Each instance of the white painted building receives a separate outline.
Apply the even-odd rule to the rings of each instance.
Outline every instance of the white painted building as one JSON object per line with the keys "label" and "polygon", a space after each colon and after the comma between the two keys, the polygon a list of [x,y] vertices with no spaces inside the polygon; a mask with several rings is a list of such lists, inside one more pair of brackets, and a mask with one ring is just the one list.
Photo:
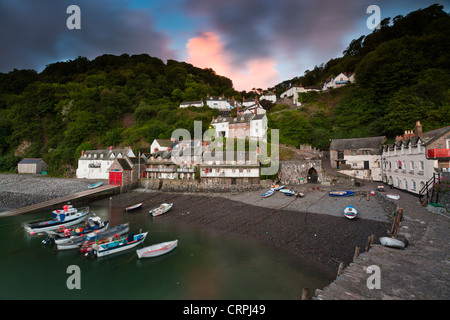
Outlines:
{"label": "white painted building", "polygon": [[250,139],[254,138],[258,138],[261,141],[267,141],[267,137],[268,123],[267,116],[264,114],[258,114],[260,115],[255,115],[250,122]]}
{"label": "white painted building", "polygon": [[231,100],[226,99],[223,97],[209,97],[208,95],[206,103],[210,108],[217,109],[227,109],[229,110],[233,108],[234,106],[231,101]]}
{"label": "white painted building", "polygon": [[[450,127],[446,127],[422,133],[422,127],[419,121],[416,124],[414,131],[405,131],[404,136],[397,136],[395,143],[384,146],[382,155],[383,165],[383,181],[388,184],[396,188],[419,194],[420,191],[433,176],[434,172],[447,171],[449,167],[450,151]],[[433,152],[439,149],[439,153]]]}
{"label": "white painted building", "polygon": [[322,88],[318,87],[308,87],[298,86],[294,86],[283,92],[280,96],[280,98],[291,97],[292,97],[292,101],[294,105],[300,106],[301,104],[298,100],[299,93],[304,93],[314,91],[320,92]]}
{"label": "white painted building", "polygon": [[179,107],[181,108],[194,107],[202,107],[204,106],[203,99],[199,101],[188,101],[180,103]]}
{"label": "white painted building", "polygon": [[323,85],[322,90],[326,91],[327,90],[336,88],[344,86],[350,83],[354,83],[355,81],[355,74],[353,73],[348,73],[344,72],[346,73],[341,73],[335,77],[327,80]]}
{"label": "white painted building", "polygon": [[82,155],[78,160],[78,167],[76,173],[77,178],[96,179],[109,179],[109,169],[114,160],[118,158],[131,157],[135,157],[135,156],[131,148],[115,149],[111,146],[109,149],[99,150],[90,150],[82,151]]}
{"label": "white painted building", "polygon": [[274,92],[270,92],[266,94],[261,96],[260,99],[261,100],[265,100],[269,101],[273,103],[275,103],[277,99],[276,94]]}
{"label": "white painted building", "polygon": [[158,151],[166,151],[171,147],[173,143],[171,140],[167,139],[154,139],[150,147],[150,153],[154,153]]}

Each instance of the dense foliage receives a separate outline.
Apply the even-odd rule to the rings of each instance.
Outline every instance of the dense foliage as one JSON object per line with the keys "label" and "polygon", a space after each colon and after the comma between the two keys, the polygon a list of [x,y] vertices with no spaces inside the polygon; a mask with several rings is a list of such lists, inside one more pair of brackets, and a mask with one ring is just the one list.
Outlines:
{"label": "dense foliage", "polygon": [[[8,73],[0,73],[0,171],[13,170],[20,157],[42,157],[49,165],[49,173],[60,174],[75,166],[82,149],[104,148],[110,145],[119,146],[132,145],[133,149],[148,152],[148,147],[154,138],[169,138],[175,128],[186,128],[193,134],[194,120],[202,120],[204,132],[208,127],[212,117],[218,115],[219,111],[208,108],[178,108],[180,102],[205,99],[208,94],[237,98],[252,98],[263,93],[261,88],[248,92],[235,92],[230,79],[218,75],[211,69],[200,69],[186,63],[170,60],[165,63],[159,59],[145,55],[105,55],[91,61],[83,57],[69,61],[50,64],[40,74],[33,70],[14,70]],[[297,147],[304,143],[326,150],[332,138],[341,138],[385,135],[389,138],[413,128],[416,120],[421,120],[425,131],[450,124],[450,16],[438,4],[406,15],[383,19],[380,29],[352,41],[341,57],[306,71],[304,75],[281,83],[272,88],[278,96],[292,85],[321,86],[329,78],[344,72],[355,72],[356,83],[321,94],[309,93],[300,95],[301,107],[294,109],[264,101],[260,104],[268,110],[269,127],[280,129],[280,142]]]}
{"label": "dense foliage", "polygon": [[186,63],[170,60],[165,64],[159,59],[144,54],[130,56],[126,54],[120,56],[104,55],[90,61],[83,56],[71,61],[50,64],[39,74],[32,70],[14,70],[6,74],[0,74],[0,160],[0,171],[10,170],[14,168],[10,163],[18,158],[14,154],[24,157],[42,157],[49,165],[49,171],[58,174],[75,165],[82,149],[103,148],[110,145],[132,145],[134,149],[148,152],[149,143],[155,138],[170,138],[172,131],[178,128],[186,128],[193,134],[194,119],[202,121],[204,131],[209,126],[212,116],[218,116],[218,111],[207,108],[178,108],[180,101],[205,99],[207,94],[214,95],[240,96],[234,90],[230,79],[218,75],[211,69],[200,69]]}
{"label": "dense foliage", "polygon": [[[402,133],[406,130],[412,130],[416,121],[420,120],[426,131],[445,126],[450,125],[450,15],[444,11],[442,6],[436,4],[427,8],[412,12],[404,17],[386,18],[381,23],[381,28],[366,36],[353,40],[340,58],[332,59],[326,63],[306,71],[303,76],[282,82],[273,88],[278,95],[293,85],[314,86],[322,86],[326,80],[343,72],[355,73],[356,83],[324,93],[318,97],[316,93],[300,95],[299,101],[303,103],[303,113],[290,111],[293,117],[285,115],[287,125],[286,132],[290,135],[284,136],[282,130],[280,139],[286,142],[295,137],[294,145],[298,147],[299,142],[306,141],[317,147],[326,148],[330,145],[325,142],[332,138],[343,138],[385,135],[389,138]],[[312,110],[322,110],[324,118],[322,125],[308,121]],[[273,125],[279,120],[272,116]],[[285,122],[278,124],[285,129]],[[316,137],[322,137],[318,142]]]}

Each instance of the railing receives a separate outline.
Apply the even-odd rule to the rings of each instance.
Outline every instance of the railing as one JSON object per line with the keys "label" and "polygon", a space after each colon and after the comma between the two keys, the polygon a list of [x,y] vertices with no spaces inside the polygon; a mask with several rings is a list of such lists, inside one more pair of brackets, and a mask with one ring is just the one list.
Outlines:
{"label": "railing", "polygon": [[433,202],[438,202],[439,198],[439,194],[434,192],[434,191],[433,187],[436,182],[439,182],[440,177],[440,173],[433,173],[433,177],[429,180],[419,192],[419,200],[422,204],[422,200],[425,196],[426,194],[427,201],[428,203]]}
{"label": "railing", "polygon": [[427,152],[427,158],[450,158],[450,149],[428,149]]}

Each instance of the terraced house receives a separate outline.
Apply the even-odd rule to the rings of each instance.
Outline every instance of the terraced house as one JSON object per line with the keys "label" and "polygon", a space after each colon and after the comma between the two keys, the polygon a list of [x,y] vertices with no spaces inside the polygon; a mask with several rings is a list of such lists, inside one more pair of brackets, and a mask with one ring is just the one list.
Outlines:
{"label": "terraced house", "polygon": [[418,194],[437,173],[449,171],[450,151],[450,126],[437,129],[423,133],[421,122],[417,120],[414,130],[408,130],[402,135],[396,137],[395,143],[384,146],[382,155],[383,167],[383,181],[388,184],[396,188]]}

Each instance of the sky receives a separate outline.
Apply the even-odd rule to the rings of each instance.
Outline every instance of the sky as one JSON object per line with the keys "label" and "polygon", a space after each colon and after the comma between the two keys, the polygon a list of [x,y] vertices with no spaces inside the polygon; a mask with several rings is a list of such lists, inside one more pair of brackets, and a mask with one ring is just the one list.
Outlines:
{"label": "sky", "polygon": [[[239,91],[257,88],[267,89],[283,81],[299,76],[330,59],[340,57],[352,39],[369,34],[373,31],[367,27],[367,21],[375,12],[366,10],[371,4],[380,7],[380,18],[393,18],[436,3],[444,5],[444,11],[449,11],[449,1],[405,0],[258,0],[0,0],[0,72],[8,72],[14,69],[33,69],[40,72],[50,63],[75,59],[81,55],[91,60],[102,54],[148,54],[166,61],[170,59],[187,62],[201,68],[212,68],[219,74],[232,79],[235,89]],[[79,19],[75,20],[74,11],[67,10],[72,4],[79,7]],[[80,29],[68,29],[67,21],[79,23]]]}

